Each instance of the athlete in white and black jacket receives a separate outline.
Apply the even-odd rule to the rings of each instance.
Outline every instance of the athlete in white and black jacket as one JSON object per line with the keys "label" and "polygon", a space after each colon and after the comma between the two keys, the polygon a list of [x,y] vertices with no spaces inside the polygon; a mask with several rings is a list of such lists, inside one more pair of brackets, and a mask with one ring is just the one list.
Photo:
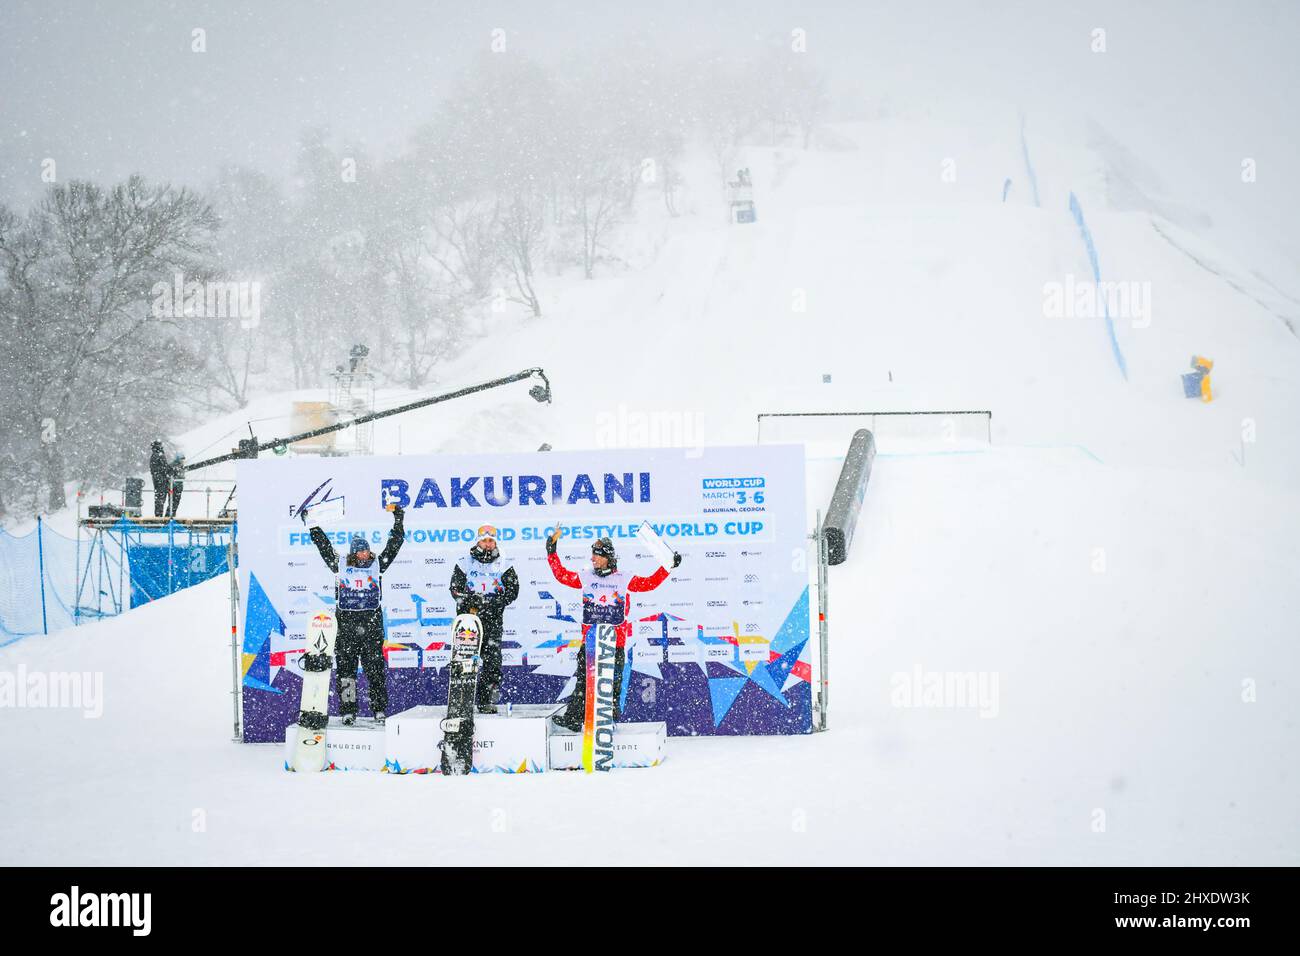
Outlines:
{"label": "athlete in white and black jacket", "polygon": [[506,608],[517,599],[519,591],[518,577],[511,563],[503,557],[497,543],[497,528],[491,524],[478,528],[476,543],[454,568],[449,590],[456,603],[456,613],[477,613],[482,625],[482,640],[480,650],[482,665],[476,692],[476,706],[479,713],[495,713],[502,677],[503,614]]}

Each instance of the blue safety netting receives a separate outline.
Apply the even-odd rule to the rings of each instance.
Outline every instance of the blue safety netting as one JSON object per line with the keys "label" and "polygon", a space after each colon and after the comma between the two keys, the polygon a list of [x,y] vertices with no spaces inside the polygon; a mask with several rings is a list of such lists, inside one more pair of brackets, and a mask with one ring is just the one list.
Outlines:
{"label": "blue safety netting", "polygon": [[163,527],[144,527],[124,519],[105,529],[83,533],[79,541],[52,531],[42,519],[30,533],[16,537],[0,528],[0,647],[33,634],[46,634],[90,620],[116,614],[209,579],[228,570],[228,545],[234,530],[196,531],[171,523]]}
{"label": "blue safety netting", "polygon": [[0,528],[0,646],[31,634],[49,633],[73,624],[76,586],[76,540],[51,531],[43,521],[38,521],[37,528],[23,536],[14,536]]}
{"label": "blue safety netting", "polygon": [[136,607],[208,579],[227,570],[227,549],[225,544],[136,544],[128,545],[127,551],[129,568],[130,607]]}

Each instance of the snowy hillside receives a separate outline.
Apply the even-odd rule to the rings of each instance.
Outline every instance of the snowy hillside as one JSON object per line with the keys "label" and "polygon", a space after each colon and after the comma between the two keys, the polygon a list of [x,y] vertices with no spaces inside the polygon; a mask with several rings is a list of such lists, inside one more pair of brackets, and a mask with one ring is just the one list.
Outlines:
{"label": "snowy hillside", "polygon": [[[0,648],[0,669],[103,672],[103,717],[58,710],[5,710],[0,738],[0,863],[200,863],[345,862],[359,846],[383,846],[396,863],[434,863],[471,849],[477,862],[617,862],[630,844],[637,862],[1298,864],[1300,785],[1292,757],[1300,716],[1300,656],[1294,638],[1300,564],[1300,420],[1300,278],[1146,185],[1111,139],[1060,140],[1009,112],[973,127],[911,117],[833,127],[813,150],[749,148],[759,222],[728,227],[703,165],[688,170],[693,211],[678,219],[646,217],[635,239],[644,256],[620,274],[545,285],[545,318],[500,315],[501,333],[439,372],[448,389],[536,365],[547,369],[556,399],[540,407],[520,387],[378,423],[377,453],[508,451],[643,443],[651,427],[683,445],[753,443],[759,411],[992,410],[992,445],[962,450],[881,445],[851,560],[831,571],[831,732],[807,738],[671,739],[667,764],[596,780],[560,773],[451,780],[362,774],[285,775],[274,747],[232,743],[227,582],[219,579],[109,621]],[[1150,316],[1115,321],[1129,380],[1121,378],[1102,319],[1046,316],[1044,284],[1089,276],[1088,254],[1066,203],[1072,191],[1084,211],[1106,278],[1150,283]],[[981,710],[899,706],[897,677],[918,671],[995,674],[995,701]],[[292,395],[282,392],[181,438],[189,456],[226,450],[253,419],[261,439],[286,432]],[[1185,401],[1178,378],[1193,353],[1214,358],[1215,402]],[[840,462],[820,444],[809,453],[809,511],[827,502]],[[617,821],[636,837],[603,850],[594,837]],[[1257,442],[1242,446],[1243,419],[1257,424]],[[1041,203],[1032,202],[1025,153],[1029,154]],[[380,396],[387,408],[412,397],[395,391]],[[942,180],[944,158],[955,159],[955,180]],[[348,830],[350,845],[320,836]]]}
{"label": "snowy hillside", "polygon": [[[638,863],[868,863],[1293,864],[1300,789],[1290,758],[1300,709],[1294,687],[1295,651],[1288,624],[1300,610],[1291,582],[1300,509],[1292,497],[1263,493],[1246,498],[1231,480],[1100,465],[1076,453],[1020,450],[965,456],[881,458],[853,560],[832,572],[832,712],[830,732],[810,737],[673,739],[664,766],[594,780],[580,774],[482,775],[461,779],[346,773],[307,776],[282,773],[278,747],[232,743],[226,583],[215,580],[114,620],[5,649],[5,668],[103,672],[103,717],[85,720],[77,711],[7,711],[0,757],[14,771],[0,794],[0,845],[7,863],[348,863],[358,846],[381,845],[396,864],[429,864],[468,852],[479,863],[620,863],[629,844]],[[916,668],[997,673],[996,710],[899,708],[892,705],[893,676]],[[638,836],[601,850],[595,836],[617,822]],[[1091,550],[1100,540],[1110,555],[1105,575],[1090,571]],[[1241,704],[1242,679],[1258,681],[1258,703]],[[1188,521],[1207,497],[1225,504]],[[1107,815],[1106,833],[1092,832],[1098,807]],[[1261,536],[1244,529],[1284,528],[1292,533]],[[205,832],[192,831],[196,810],[203,813]],[[351,841],[318,838],[346,830]]]}
{"label": "snowy hillside", "polygon": [[[759,411],[991,409],[997,445],[1082,445],[1106,462],[1240,472],[1242,422],[1256,423],[1247,476],[1285,481],[1300,461],[1300,437],[1289,425],[1300,398],[1300,278],[1294,265],[1273,255],[1265,237],[1227,232],[1141,178],[1142,165],[1102,132],[1063,133],[1048,116],[1043,134],[1028,119],[1023,143],[1017,115],[990,107],[986,124],[918,116],[828,127],[813,151],[748,147],[737,162],[752,168],[760,221],[743,229],[726,225],[723,199],[702,156],[685,166],[690,214],[671,219],[651,200],[620,240],[637,254],[595,280],[553,276],[544,286],[545,316],[537,320],[519,310],[486,317],[489,340],[438,369],[437,381],[422,391],[381,390],[380,408],[534,366],[544,367],[554,384],[555,404],[538,407],[520,385],[376,423],[375,453],[453,452],[596,447],[647,435],[680,444],[752,442]],[[1089,256],[1067,203],[1076,194],[1098,250],[1103,280],[1147,285],[1143,314],[1114,319],[1129,381],[1119,374],[1102,316],[1049,316],[1045,286],[1090,280]],[[291,402],[325,398],[324,389],[263,395],[247,407],[178,438],[189,459],[226,452],[252,428],[262,440],[291,432]],[[1216,400],[1208,406],[1183,400],[1179,378],[1193,353],[1213,357]],[[233,479],[229,465],[209,469],[190,481]]]}

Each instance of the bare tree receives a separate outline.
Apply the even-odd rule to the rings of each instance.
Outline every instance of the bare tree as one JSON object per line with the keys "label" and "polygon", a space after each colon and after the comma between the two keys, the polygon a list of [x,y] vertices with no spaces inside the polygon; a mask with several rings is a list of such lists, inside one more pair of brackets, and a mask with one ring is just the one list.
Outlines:
{"label": "bare tree", "polygon": [[697,114],[706,147],[716,166],[720,185],[726,183],[734,173],[740,146],[745,138],[758,124],[760,113],[756,92],[740,69],[718,61],[711,61],[704,66],[695,79],[695,94],[698,104]]}
{"label": "bare tree", "polygon": [[186,330],[186,341],[191,350],[204,361],[206,375],[201,376],[210,393],[203,404],[210,410],[223,410],[229,407],[225,401],[213,401],[210,392],[214,390],[237,408],[244,408],[249,403],[255,357],[259,352],[255,329],[244,329],[238,321],[193,321]]}
{"label": "bare tree", "polygon": [[428,244],[429,255],[444,269],[449,277],[460,283],[472,297],[483,298],[490,294],[493,280],[499,267],[499,207],[495,197],[480,195],[441,208],[434,213],[432,222],[436,240]]}
{"label": "bare tree", "polygon": [[[264,315],[277,313],[276,294],[284,285],[290,251],[295,245],[290,222],[290,205],[279,183],[261,172],[243,167],[224,165],[207,193],[221,222],[216,258],[222,271],[219,279],[257,283],[259,312],[257,324],[249,327],[247,323],[196,323],[188,327],[195,350],[204,357],[208,370],[205,382],[218,399],[208,396],[207,409],[243,407],[248,403],[256,376],[272,366],[271,357],[282,358],[286,346],[292,357],[298,346],[294,337],[269,334],[261,322]],[[299,362],[293,361],[295,387],[299,386]]]}
{"label": "bare tree", "polygon": [[531,192],[520,190],[506,203],[501,218],[501,239],[506,267],[513,282],[515,293],[511,300],[526,305],[536,318],[542,315],[541,303],[534,284],[535,266],[542,249],[546,232],[546,217],[543,198]]}
{"label": "bare tree", "polygon": [[593,157],[588,157],[589,162],[575,170],[569,179],[569,192],[572,215],[581,237],[581,255],[585,279],[594,278],[594,270],[607,235],[620,220],[619,214],[625,205],[623,189],[625,184],[624,171],[608,158]]}
{"label": "bare tree", "polygon": [[210,271],[211,238],[217,220],[208,204],[187,190],[149,184],[135,176],[107,191],[84,181],[52,186],[25,220],[8,213],[0,218],[0,265],[4,278],[3,304],[6,329],[3,364],[9,371],[4,404],[15,412],[25,454],[37,462],[50,510],[65,506],[65,483],[70,476],[82,479],[118,477],[139,465],[141,434],[160,433],[166,423],[165,411],[199,366],[175,334],[178,315],[155,317],[156,285],[172,285],[176,273],[200,275]]}
{"label": "bare tree", "polygon": [[561,183],[567,200],[568,221],[579,241],[579,252],[585,278],[593,278],[596,264],[611,232],[629,211],[645,146],[627,135],[636,126],[628,122],[626,105],[613,85],[595,87],[579,74],[567,87],[563,109],[566,149],[558,163]]}
{"label": "bare tree", "polygon": [[507,297],[528,307],[535,316],[542,313],[536,286],[537,262],[546,246],[561,190],[559,162],[565,148],[555,85],[542,68],[525,60],[494,57],[481,58],[463,79],[455,95],[442,105],[436,118],[416,136],[414,155],[427,171],[432,222],[437,241],[430,244],[429,255],[474,298],[484,298],[503,270],[513,292]]}

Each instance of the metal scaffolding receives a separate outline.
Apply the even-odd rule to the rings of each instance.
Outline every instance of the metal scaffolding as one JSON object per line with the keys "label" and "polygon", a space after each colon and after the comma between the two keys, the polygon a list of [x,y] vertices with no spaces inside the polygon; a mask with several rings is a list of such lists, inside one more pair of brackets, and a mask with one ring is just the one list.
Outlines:
{"label": "metal scaffolding", "polygon": [[131,578],[129,551],[142,547],[166,548],[166,580],[158,582],[160,593],[149,598],[165,595],[212,576],[204,563],[210,548],[228,548],[236,533],[235,518],[149,518],[115,515],[80,518],[77,527],[77,575],[74,605],[74,624],[122,613],[131,606]]}

